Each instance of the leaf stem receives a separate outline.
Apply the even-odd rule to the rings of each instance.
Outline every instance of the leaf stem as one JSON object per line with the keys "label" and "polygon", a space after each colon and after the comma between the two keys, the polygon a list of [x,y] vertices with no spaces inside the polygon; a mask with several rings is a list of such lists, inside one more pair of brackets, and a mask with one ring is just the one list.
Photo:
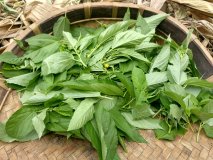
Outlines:
{"label": "leaf stem", "polygon": [[196,138],[196,142],[200,141],[199,140],[200,133],[202,129],[203,125],[202,121],[199,126],[198,132]]}
{"label": "leaf stem", "polygon": [[160,108],[153,116],[152,118],[155,118],[163,109],[164,108]]}

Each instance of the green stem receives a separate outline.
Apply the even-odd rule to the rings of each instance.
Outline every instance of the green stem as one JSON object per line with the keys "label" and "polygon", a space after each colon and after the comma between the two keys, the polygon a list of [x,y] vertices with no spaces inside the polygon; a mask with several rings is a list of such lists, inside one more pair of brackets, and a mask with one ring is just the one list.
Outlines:
{"label": "green stem", "polygon": [[155,118],[163,109],[164,108],[160,108],[153,116],[152,118]]}
{"label": "green stem", "polygon": [[197,143],[199,140],[200,133],[202,129],[203,125],[202,121],[199,126],[198,132],[196,138]]}

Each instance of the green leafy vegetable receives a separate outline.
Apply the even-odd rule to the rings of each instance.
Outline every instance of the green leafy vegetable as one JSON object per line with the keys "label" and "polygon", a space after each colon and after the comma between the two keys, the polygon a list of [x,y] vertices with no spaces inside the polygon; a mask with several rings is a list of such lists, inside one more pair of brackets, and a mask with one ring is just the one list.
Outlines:
{"label": "green leafy vegetable", "polygon": [[141,143],[146,143],[146,141],[137,129],[152,129],[158,139],[174,140],[177,136],[186,132],[191,123],[200,123],[199,132],[203,129],[208,137],[213,138],[213,84],[200,78],[192,56],[192,52],[188,48],[191,37],[191,31],[183,42],[179,45],[170,38],[165,39],[155,33],[157,26],[169,15],[159,14],[144,18],[139,13],[136,21],[130,19],[134,14],[128,9],[122,21],[111,24],[98,23],[99,27],[93,28],[81,26],[71,25],[67,17],[59,17],[53,28],[53,34],[41,34],[28,38],[24,41],[16,40],[18,44],[23,50],[23,56],[17,56],[11,52],[7,52],[0,55],[1,71],[7,85],[20,93],[20,99],[23,106],[17,111],[4,123],[0,123],[0,140],[5,142],[38,140],[46,134],[51,133],[63,135],[69,138],[78,138],[84,140],[88,140],[97,152],[100,160],[118,160],[117,145],[120,144],[126,153],[125,139]]}

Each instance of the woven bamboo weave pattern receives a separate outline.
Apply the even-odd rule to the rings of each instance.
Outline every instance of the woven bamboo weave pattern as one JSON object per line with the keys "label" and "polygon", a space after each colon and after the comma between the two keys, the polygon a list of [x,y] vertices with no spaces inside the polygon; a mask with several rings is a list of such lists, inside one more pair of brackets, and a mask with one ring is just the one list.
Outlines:
{"label": "woven bamboo weave pattern", "polygon": [[[163,160],[167,159],[172,160],[184,160],[188,159],[191,160],[195,159],[200,160],[213,160],[213,140],[208,138],[201,132],[199,143],[196,142],[196,134],[189,130],[183,137],[179,137],[174,141],[171,142],[167,141],[161,141],[156,139],[152,131],[141,131],[141,133],[145,138],[148,142],[148,144],[139,143],[131,142],[127,142],[127,148],[128,152],[126,154],[119,146],[118,151],[121,160],[142,160],[147,159],[154,160]],[[81,140],[73,139],[68,139],[68,141],[65,137],[54,135],[48,135],[38,140],[22,143],[18,142],[10,143],[6,143],[0,142],[0,160],[99,160],[95,151],[89,143]],[[9,93],[0,113],[0,122],[4,121],[13,113],[19,108],[20,108],[20,104],[18,94],[14,91]],[[0,101],[1,103],[8,89],[4,85],[3,81],[0,81]]]}

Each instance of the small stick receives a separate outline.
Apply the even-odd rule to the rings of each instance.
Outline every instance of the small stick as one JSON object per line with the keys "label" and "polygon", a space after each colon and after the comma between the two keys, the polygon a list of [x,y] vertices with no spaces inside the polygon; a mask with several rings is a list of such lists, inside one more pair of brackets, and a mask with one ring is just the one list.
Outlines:
{"label": "small stick", "polygon": [[8,96],[11,91],[11,88],[9,88],[9,89],[6,93],[1,103],[0,108],[0,112]]}

